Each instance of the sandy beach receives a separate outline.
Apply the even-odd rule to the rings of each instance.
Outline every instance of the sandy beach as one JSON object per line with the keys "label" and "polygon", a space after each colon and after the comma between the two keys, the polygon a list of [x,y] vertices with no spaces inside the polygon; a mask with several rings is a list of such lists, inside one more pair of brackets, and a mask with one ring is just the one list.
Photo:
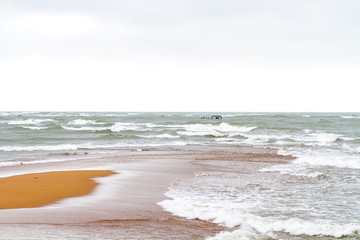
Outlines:
{"label": "sandy beach", "polygon": [[[234,227],[227,227],[222,224],[217,224],[197,218],[190,219],[176,216],[162,208],[158,203],[168,199],[164,194],[172,185],[202,173],[210,174],[230,171],[235,173],[235,169],[230,169],[231,164],[241,164],[236,172],[244,177],[256,174],[260,169],[278,164],[286,164],[295,158],[288,156],[278,155],[274,150],[226,146],[192,146],[190,147],[146,149],[139,151],[134,149],[119,151],[116,156],[76,161],[5,167],[0,182],[2,188],[1,193],[16,189],[23,190],[32,185],[34,193],[25,198],[21,197],[23,205],[4,201],[5,197],[1,197],[0,224],[0,239],[63,239],[67,238],[78,239],[204,239],[215,236],[219,233],[225,231],[234,231]],[[247,179],[243,178],[245,188],[257,187],[252,183],[246,183]],[[221,168],[222,161],[227,167]],[[50,191],[43,191],[44,188],[50,188]],[[14,193],[13,197],[23,196]]]}
{"label": "sandy beach", "polygon": [[[0,239],[16,238],[21,239],[46,239],[50,231],[53,237],[60,239],[71,236],[79,236],[79,238],[102,239],[118,239],[119,234],[123,235],[122,239],[204,239],[226,229],[225,227],[197,219],[193,220],[175,216],[163,210],[157,203],[163,200],[167,199],[164,194],[173,181],[193,177],[193,173],[211,169],[205,164],[200,164],[202,157],[207,159],[216,158],[224,154],[218,151],[212,152],[208,149],[149,149],[141,152],[133,151],[124,151],[113,157],[69,162],[39,164],[3,168],[1,175],[6,177],[0,179],[2,187],[0,192],[10,194],[19,201],[10,201],[5,195],[1,197],[0,232]],[[17,229],[16,233],[7,228]],[[96,181],[90,180],[96,177]]]}

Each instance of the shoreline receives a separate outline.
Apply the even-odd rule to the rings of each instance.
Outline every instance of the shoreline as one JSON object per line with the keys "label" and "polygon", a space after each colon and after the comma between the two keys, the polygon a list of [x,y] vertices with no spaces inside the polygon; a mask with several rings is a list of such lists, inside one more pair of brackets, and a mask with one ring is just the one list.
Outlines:
{"label": "shoreline", "polygon": [[[269,150],[228,146],[215,147],[211,146],[193,146],[179,149],[165,148],[139,152],[119,152],[117,156],[78,161],[6,167],[1,175],[12,175],[38,171],[44,172],[51,171],[64,171],[78,169],[86,170],[91,169],[106,169],[118,173],[102,178],[97,179],[99,183],[95,190],[90,194],[75,198],[64,199],[54,204],[38,208],[14,209],[0,210],[0,235],[9,238],[26,239],[8,230],[15,227],[20,232],[30,227],[38,230],[25,235],[28,237],[46,239],[46,233],[51,232],[60,236],[63,232],[69,235],[76,234],[85,238],[91,238],[94,230],[99,238],[115,239],[120,235],[125,239],[137,238],[146,239],[204,239],[230,229],[210,222],[195,219],[191,220],[176,216],[160,207],[157,203],[169,199],[164,195],[173,182],[193,177],[196,172],[215,171],[214,166],[208,165],[209,161],[221,159],[229,160],[262,161],[270,156],[270,161],[281,161],[286,162],[290,158],[280,156]],[[115,233],[114,237],[110,237]]]}

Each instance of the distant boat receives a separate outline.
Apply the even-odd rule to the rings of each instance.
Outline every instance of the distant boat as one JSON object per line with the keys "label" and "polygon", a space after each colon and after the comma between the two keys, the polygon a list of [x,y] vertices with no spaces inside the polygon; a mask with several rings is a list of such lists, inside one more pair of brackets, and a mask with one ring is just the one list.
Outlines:
{"label": "distant boat", "polygon": [[222,119],[222,116],[220,115],[213,115],[210,117],[203,116],[199,118],[203,119]]}
{"label": "distant boat", "polygon": [[220,115],[213,115],[212,114],[211,119],[222,119],[222,116]]}

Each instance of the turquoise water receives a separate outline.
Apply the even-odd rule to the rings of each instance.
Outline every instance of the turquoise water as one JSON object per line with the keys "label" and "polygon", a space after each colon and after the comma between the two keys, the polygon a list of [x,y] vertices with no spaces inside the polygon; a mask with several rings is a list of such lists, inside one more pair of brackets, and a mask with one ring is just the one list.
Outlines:
{"label": "turquoise water", "polygon": [[[360,219],[360,113],[215,113],[223,115],[223,119],[200,119],[204,116],[209,117],[213,113],[139,113],[23,112],[0,112],[0,167],[24,164],[37,164],[42,162],[73,161],[100,156],[115,155],[117,151],[127,149],[141,151],[146,149],[166,146],[213,145],[254,146],[259,149],[271,148],[283,155],[291,155],[297,158],[289,164],[273,164],[269,166],[256,165],[246,170],[249,174],[243,174],[239,169],[244,169],[244,164],[240,161],[212,163],[219,166],[219,172],[201,173],[174,186],[166,193],[170,200],[159,204],[167,210],[184,217],[202,219],[235,228],[235,231],[218,234],[217,239],[359,239]],[[231,164],[232,171],[223,171],[224,164]]]}

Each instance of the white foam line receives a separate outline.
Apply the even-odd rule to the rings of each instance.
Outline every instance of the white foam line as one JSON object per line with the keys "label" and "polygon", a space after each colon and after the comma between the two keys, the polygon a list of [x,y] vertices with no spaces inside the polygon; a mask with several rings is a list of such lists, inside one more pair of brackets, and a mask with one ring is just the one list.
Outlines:
{"label": "white foam line", "polygon": [[[113,175],[104,177],[92,178],[95,182],[99,183],[99,184],[92,193],[83,196],[63,199],[56,203],[42,207],[42,208],[47,209],[63,208],[74,207],[80,207],[92,205],[96,205],[106,199],[112,199],[116,197],[118,191],[120,186],[124,184],[124,179],[136,176],[137,174],[132,171],[122,171],[110,170],[117,173]],[[83,170],[105,170],[99,167],[100,168],[82,169]]]}
{"label": "white foam line", "polygon": [[137,176],[136,172],[132,171],[120,171],[109,168],[104,169],[103,167],[92,167],[94,168],[72,169],[49,169],[38,171],[29,171],[25,173],[18,172],[10,174],[2,174],[1,178],[7,177],[24,175],[29,174],[33,174],[51,172],[72,171],[95,170],[107,170],[115,172],[116,174],[108,176],[102,177],[93,178],[91,179],[100,184],[95,188],[95,190],[89,194],[83,196],[67,198],[61,200],[53,204],[48,205],[36,208],[25,208],[7,209],[4,211],[20,211],[36,209],[57,209],[62,208],[91,206],[96,205],[101,202],[107,199],[112,199],[115,197],[120,186],[124,184],[124,179],[132,177]]}

